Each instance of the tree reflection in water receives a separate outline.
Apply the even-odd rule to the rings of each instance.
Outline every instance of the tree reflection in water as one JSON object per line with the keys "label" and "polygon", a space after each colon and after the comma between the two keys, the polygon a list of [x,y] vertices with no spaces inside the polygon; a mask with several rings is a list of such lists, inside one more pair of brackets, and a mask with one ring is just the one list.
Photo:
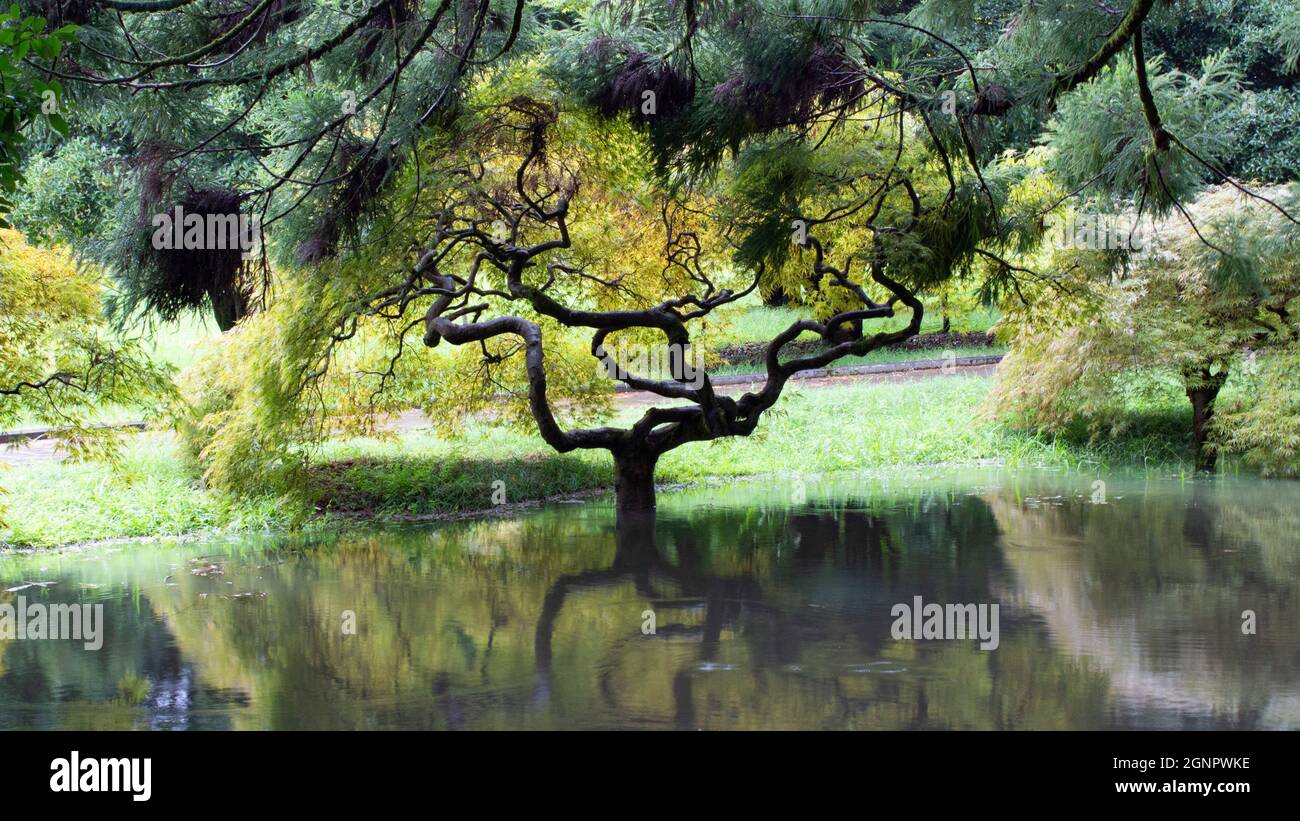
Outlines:
{"label": "tree reflection in water", "polygon": [[[749,486],[666,496],[656,522],[615,522],[608,505],[561,505],[516,518],[395,529],[315,541],[141,547],[0,562],[0,581],[42,578],[58,582],[39,593],[50,601],[102,602],[108,627],[104,651],[90,654],[58,641],[0,643],[0,727],[473,728],[635,727],[912,729],[916,728],[1283,727],[1300,725],[1300,548],[1300,491],[1286,483],[1111,482],[1109,505],[1090,505],[1087,481],[1052,475],[984,473],[898,487],[826,487],[792,507],[776,487]],[[975,642],[893,641],[891,606],[919,595],[928,602],[1001,604],[1001,647],[981,652]],[[1260,635],[1242,637],[1239,612],[1248,607],[1259,613]],[[641,634],[644,610],[656,613],[655,635]],[[356,636],[341,629],[344,612],[355,615]],[[214,563],[219,574],[191,573]]]}

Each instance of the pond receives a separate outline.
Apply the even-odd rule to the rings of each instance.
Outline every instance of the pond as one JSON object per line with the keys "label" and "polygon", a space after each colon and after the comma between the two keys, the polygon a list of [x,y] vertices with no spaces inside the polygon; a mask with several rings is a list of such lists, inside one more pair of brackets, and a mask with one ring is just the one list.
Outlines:
{"label": "pond", "polygon": [[[694,728],[927,729],[1300,728],[1300,483],[1233,477],[1193,480],[1161,475],[969,470],[914,472],[885,477],[778,478],[662,494],[655,526],[617,529],[608,500],[553,504],[505,518],[365,529],[324,538],[244,538],[200,543],[115,545],[0,559],[0,611],[65,604],[102,605],[97,650],[87,641],[50,637],[0,640],[0,728],[136,729],[385,728],[439,729]],[[899,605],[998,604],[996,648],[976,637],[919,639],[900,636]]]}

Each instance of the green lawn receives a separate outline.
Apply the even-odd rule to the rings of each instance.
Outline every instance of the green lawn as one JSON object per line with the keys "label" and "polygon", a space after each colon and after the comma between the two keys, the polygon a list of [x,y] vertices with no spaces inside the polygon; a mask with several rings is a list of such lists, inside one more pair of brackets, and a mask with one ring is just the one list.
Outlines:
{"label": "green lawn", "polygon": [[149,536],[175,536],[202,531],[283,526],[285,517],[274,499],[232,501],[206,491],[185,470],[169,433],[128,434],[130,441],[118,466],[99,463],[68,464],[44,462],[7,466],[0,462],[0,505],[7,509],[0,516],[0,542],[23,546],[46,546],[98,539]]}
{"label": "green lawn", "polygon": [[[941,349],[924,349],[890,348],[876,350],[864,356],[847,356],[835,361],[832,366],[836,369],[865,364],[877,364],[898,363],[922,360],[943,359],[950,354],[955,358],[1006,354],[1006,346],[993,345],[991,346],[957,346]],[[763,372],[764,368],[759,363],[739,362],[717,367],[709,370],[710,375],[725,375]],[[790,358],[783,354],[783,359]]]}
{"label": "green lawn", "polygon": [[[755,293],[736,303],[717,310],[710,321],[713,326],[706,331],[704,336],[713,348],[769,340],[799,319],[807,316],[807,312],[788,307],[767,307]],[[988,331],[1001,316],[996,309],[982,307],[970,313],[952,317],[951,330],[959,332]],[[867,333],[895,330],[905,326],[909,318],[905,312],[902,316],[868,322]],[[929,333],[941,330],[943,317],[932,306],[926,305],[927,311],[922,320],[921,333]]]}
{"label": "green lawn", "polygon": [[155,361],[163,361],[181,370],[193,362],[199,351],[199,345],[206,338],[219,332],[209,313],[205,312],[201,316],[187,315],[172,323],[161,323],[154,329],[138,331],[137,334],[147,340],[146,345]]}
{"label": "green lawn", "polygon": [[[754,437],[688,445],[662,458],[657,477],[662,484],[754,475],[878,470],[909,464],[989,464],[1105,468],[1112,465],[1183,464],[1190,413],[1181,397],[1172,394],[1165,405],[1150,406],[1125,439],[1091,446],[1082,436],[1052,440],[1011,430],[981,418],[976,410],[991,384],[991,377],[955,376],[904,382],[857,382],[820,388],[790,385],[777,408],[766,416]],[[491,508],[494,481],[501,481],[508,503],[608,487],[612,477],[610,458],[601,451],[557,456],[534,434],[473,425],[463,436],[449,441],[426,431],[410,432],[397,441],[361,440],[329,443],[318,456],[312,489],[316,502],[334,511],[374,514],[433,514]],[[184,470],[165,434],[136,434],[122,466],[38,464],[14,466],[0,472],[7,524],[0,527],[0,542],[29,546],[46,546],[85,540],[133,536],[177,535],[199,531],[286,526],[290,512],[271,498],[233,501],[203,490]]]}

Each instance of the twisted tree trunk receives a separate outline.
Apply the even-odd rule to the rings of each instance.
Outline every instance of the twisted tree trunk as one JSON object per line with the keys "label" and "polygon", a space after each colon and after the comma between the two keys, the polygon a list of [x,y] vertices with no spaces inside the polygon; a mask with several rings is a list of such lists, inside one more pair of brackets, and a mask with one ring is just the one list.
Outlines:
{"label": "twisted tree trunk", "polygon": [[[686,361],[691,338],[686,324],[757,291],[765,269],[760,263],[743,289],[719,288],[694,261],[687,268],[692,280],[705,288],[701,295],[689,293],[650,306],[601,311],[566,305],[547,292],[557,273],[585,275],[582,269],[563,262],[550,263],[551,279],[539,286],[526,281],[525,272],[541,260],[572,245],[568,224],[570,199],[578,183],[541,193],[529,190],[533,162],[544,162],[547,132],[558,114],[549,106],[520,98],[506,106],[523,120],[532,142],[515,171],[517,203],[488,200],[498,212],[515,214],[509,228],[510,242],[500,242],[480,230],[482,202],[472,193],[460,217],[451,209],[437,232],[438,242],[422,254],[407,282],[374,295],[368,313],[402,312],[416,295],[434,297],[424,316],[425,346],[479,344],[504,336],[517,337],[523,348],[530,409],[543,439],[560,454],[579,449],[607,449],[615,460],[616,509],[620,525],[653,515],[655,508],[654,472],[658,456],[684,444],[752,434],[762,415],[776,403],[789,379],[798,372],[820,369],[847,355],[859,356],[918,334],[924,309],[914,292],[887,274],[884,255],[873,257],[861,283],[827,261],[823,244],[808,234],[800,244],[814,251],[813,281],[829,278],[832,285],[856,297],[857,307],[840,311],[824,322],[799,319],[769,341],[764,358],[767,373],[761,387],[736,397],[716,393],[707,373]],[[592,330],[590,351],[604,372],[632,389],[648,392],[678,404],[651,407],[629,428],[606,426],[566,430],[555,417],[548,394],[542,326],[534,320],[513,314],[483,316],[494,306],[486,298],[527,304],[531,310],[566,327]],[[604,344],[611,334],[639,329],[661,333],[670,347],[670,380],[632,373]],[[668,222],[669,260],[695,259],[696,235]],[[902,329],[864,336],[863,320],[895,317],[898,305],[911,310],[911,321]],[[475,260],[465,276],[439,270],[438,264],[460,245],[474,250]],[[783,360],[784,347],[810,331],[829,344],[813,354]],[[475,277],[482,265],[490,265],[505,275],[504,290],[477,285]],[[547,228],[554,236],[531,245],[515,245],[524,223]],[[865,276],[891,294],[885,302],[875,302],[865,290]],[[908,180],[902,181],[914,204],[909,226],[918,223],[921,202]],[[502,362],[484,346],[485,362]],[[872,225],[873,237],[886,229]]]}

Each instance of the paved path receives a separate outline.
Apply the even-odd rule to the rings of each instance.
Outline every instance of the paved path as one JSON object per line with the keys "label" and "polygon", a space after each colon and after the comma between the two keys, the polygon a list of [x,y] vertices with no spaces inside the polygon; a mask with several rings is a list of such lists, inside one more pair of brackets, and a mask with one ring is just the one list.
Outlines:
{"label": "paved path", "polygon": [[[950,376],[979,376],[992,374],[1001,357],[996,355],[946,360],[929,360],[838,368],[830,371],[807,371],[796,375],[798,387],[818,388],[849,382],[905,382]],[[62,456],[57,450],[57,440],[38,435],[0,434],[0,463],[17,465],[60,460]],[[712,381],[720,394],[737,396],[766,379],[762,374],[715,377]],[[638,407],[668,401],[650,392],[621,390],[615,400],[615,408]],[[403,431],[421,429],[429,424],[422,411],[414,410],[401,413],[389,426],[392,430]],[[146,432],[140,435],[155,437],[170,437],[170,432]]]}

